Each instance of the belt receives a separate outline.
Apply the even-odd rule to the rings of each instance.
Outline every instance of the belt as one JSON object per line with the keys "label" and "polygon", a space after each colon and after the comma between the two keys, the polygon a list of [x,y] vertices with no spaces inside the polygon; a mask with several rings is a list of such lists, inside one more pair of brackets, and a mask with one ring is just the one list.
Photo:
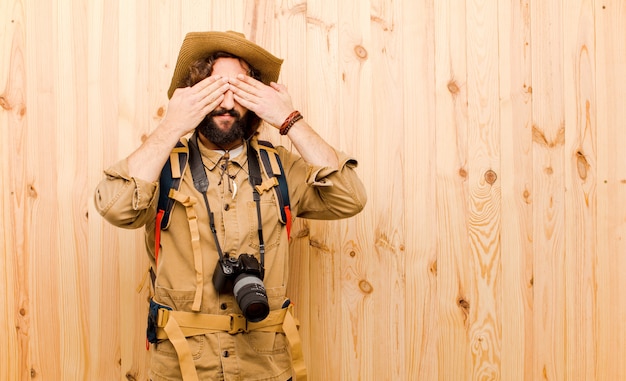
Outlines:
{"label": "belt", "polygon": [[251,331],[274,332],[284,332],[291,348],[292,360],[292,365],[298,381],[306,381],[306,368],[297,323],[293,315],[293,306],[291,303],[288,307],[278,310],[271,311],[265,319],[259,322],[249,322],[243,315],[237,314],[220,315],[168,310],[164,308],[159,308],[157,316],[157,340],[169,339],[176,351],[184,381],[198,381],[198,377],[186,337],[209,333],[224,332],[231,334],[245,333]]}

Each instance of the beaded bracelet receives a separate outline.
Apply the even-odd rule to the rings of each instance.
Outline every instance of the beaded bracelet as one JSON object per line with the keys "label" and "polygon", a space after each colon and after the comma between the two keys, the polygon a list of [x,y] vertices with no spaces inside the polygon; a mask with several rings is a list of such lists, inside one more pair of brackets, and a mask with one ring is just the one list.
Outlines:
{"label": "beaded bracelet", "polygon": [[281,135],[286,135],[290,129],[295,123],[303,118],[299,111],[296,110],[289,115],[283,123],[279,129],[280,136]]}

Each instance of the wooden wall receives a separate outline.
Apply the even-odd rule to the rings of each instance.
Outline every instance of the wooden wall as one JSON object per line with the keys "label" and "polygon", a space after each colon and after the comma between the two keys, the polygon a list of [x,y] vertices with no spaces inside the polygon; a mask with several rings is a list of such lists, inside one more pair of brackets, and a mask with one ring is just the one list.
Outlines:
{"label": "wooden wall", "polygon": [[[626,380],[626,144],[626,1],[618,0],[267,0],[230,1],[139,0],[0,0],[0,249],[0,380],[145,380],[148,352],[143,348],[147,290],[136,291],[147,265],[140,231],[123,231],[107,225],[93,209],[92,194],[104,168],[132,151],[159,122],[167,106],[166,92],[182,38],[187,31],[237,29],[286,60],[281,78],[308,121],[332,144],[357,156],[370,199],[365,211],[353,219],[336,222],[298,221],[293,242],[291,294],[295,300],[312,380]],[[279,143],[279,136],[268,130],[263,134]]]}

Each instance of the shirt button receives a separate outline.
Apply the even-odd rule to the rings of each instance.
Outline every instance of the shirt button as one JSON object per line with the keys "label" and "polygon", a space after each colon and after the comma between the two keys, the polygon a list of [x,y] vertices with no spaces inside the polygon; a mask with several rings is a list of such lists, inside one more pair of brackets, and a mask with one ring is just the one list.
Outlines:
{"label": "shirt button", "polygon": [[224,206],[224,210],[227,211],[231,208],[230,207],[229,204],[225,204]]}
{"label": "shirt button", "polygon": [[229,358],[229,352],[227,351],[223,351],[223,357],[227,358],[228,356]]}
{"label": "shirt button", "polygon": [[226,303],[222,303],[220,306],[220,307],[222,310],[226,310],[228,306],[227,305]]}

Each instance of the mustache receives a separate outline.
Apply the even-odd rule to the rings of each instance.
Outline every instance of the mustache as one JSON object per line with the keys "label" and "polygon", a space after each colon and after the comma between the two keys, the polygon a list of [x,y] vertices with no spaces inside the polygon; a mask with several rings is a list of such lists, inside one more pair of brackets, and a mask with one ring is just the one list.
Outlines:
{"label": "mustache", "polygon": [[236,118],[240,118],[240,113],[234,109],[230,109],[220,108],[212,111],[208,116],[213,117],[217,116],[228,115]]}

